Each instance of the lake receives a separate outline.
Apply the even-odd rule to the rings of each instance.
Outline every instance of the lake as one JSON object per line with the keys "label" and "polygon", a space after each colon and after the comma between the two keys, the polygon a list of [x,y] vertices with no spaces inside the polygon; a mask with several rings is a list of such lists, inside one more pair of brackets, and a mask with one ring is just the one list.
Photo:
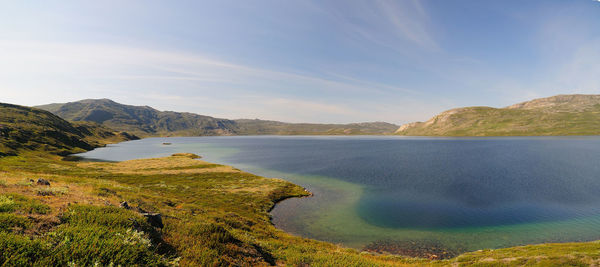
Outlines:
{"label": "lake", "polygon": [[521,137],[499,138],[451,138],[315,136],[250,136],[246,137],[205,137],[151,138],[112,145],[81,154],[84,158],[116,161],[165,156],[178,152],[191,152],[203,156],[203,160],[230,165],[261,176],[282,178],[305,187],[314,193],[314,197],[289,199],[277,204],[272,213],[274,225],[296,235],[337,243],[356,248],[402,248],[409,246],[425,246],[439,248],[455,253],[482,249],[548,242],[590,241],[600,239],[600,137]]}

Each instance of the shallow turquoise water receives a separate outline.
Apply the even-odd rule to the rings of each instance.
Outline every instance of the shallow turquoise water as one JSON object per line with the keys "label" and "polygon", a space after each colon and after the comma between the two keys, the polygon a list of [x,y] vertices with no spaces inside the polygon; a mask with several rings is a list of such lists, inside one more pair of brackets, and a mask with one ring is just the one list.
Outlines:
{"label": "shallow turquoise water", "polygon": [[[106,160],[122,160],[170,155],[175,152],[191,152],[204,156],[205,160],[234,166],[262,176],[283,178],[303,186],[315,193],[315,197],[287,200],[277,205],[273,212],[273,222],[284,230],[303,236],[360,247],[378,240],[421,242],[433,242],[448,248],[462,251],[546,242],[583,241],[600,239],[600,137],[474,138],[339,137],[300,137],[262,136],[258,137],[225,137],[153,138],[113,145],[82,154],[85,157]],[[170,146],[161,145],[170,141]]]}

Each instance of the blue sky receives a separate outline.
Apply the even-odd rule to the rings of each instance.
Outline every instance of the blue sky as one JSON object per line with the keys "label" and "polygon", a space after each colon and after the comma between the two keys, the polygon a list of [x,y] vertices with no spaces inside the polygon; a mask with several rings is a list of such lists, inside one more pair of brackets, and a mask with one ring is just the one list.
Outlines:
{"label": "blue sky", "polygon": [[497,1],[488,0],[308,1],[0,1],[0,101],[25,105],[72,101],[88,98],[110,98],[121,103],[152,106],[161,110],[185,111],[227,118],[258,118],[297,122],[334,122],[386,121],[398,124],[426,119],[435,114],[454,107],[480,105],[500,107],[534,98],[562,94],[600,92],[600,2],[591,0],[519,0]]}

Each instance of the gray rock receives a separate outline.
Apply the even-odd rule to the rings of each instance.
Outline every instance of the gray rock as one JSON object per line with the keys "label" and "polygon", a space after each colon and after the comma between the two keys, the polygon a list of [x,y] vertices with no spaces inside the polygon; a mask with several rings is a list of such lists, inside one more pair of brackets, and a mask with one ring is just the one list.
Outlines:
{"label": "gray rock", "polygon": [[36,183],[38,185],[43,185],[50,186],[50,182],[49,181],[42,178],[39,178]]}

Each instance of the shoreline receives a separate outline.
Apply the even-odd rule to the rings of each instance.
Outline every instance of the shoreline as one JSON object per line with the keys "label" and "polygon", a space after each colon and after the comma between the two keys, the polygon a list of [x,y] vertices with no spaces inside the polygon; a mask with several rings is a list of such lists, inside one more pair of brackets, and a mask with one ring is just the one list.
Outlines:
{"label": "shoreline", "polygon": [[[301,199],[305,197],[310,197],[315,195],[304,187],[302,194],[282,196],[277,198],[273,199],[273,205],[270,206],[266,212],[270,214],[276,206],[286,200],[293,198],[297,198]],[[531,244],[544,245],[553,244],[557,244],[555,243],[546,242],[544,243],[528,243]],[[518,245],[516,246],[509,246],[500,249],[515,248],[529,245]],[[364,250],[379,253],[382,251],[378,249],[374,249],[370,250],[365,248]],[[295,235],[282,229],[277,227],[277,229],[283,230],[286,234]],[[270,221],[271,225],[275,226],[272,220],[272,217],[270,217]],[[470,252],[465,252],[468,253],[472,253],[476,250],[469,250]],[[395,254],[396,255],[408,255],[403,253]],[[325,242],[333,244],[333,243],[326,241],[318,241],[321,242]],[[431,259],[439,257],[425,257]],[[558,244],[572,243],[570,242],[566,242],[564,243],[560,243]],[[459,254],[453,256],[459,256],[465,253]],[[284,180],[287,182],[292,183],[291,181]],[[259,176],[264,178],[267,176]],[[230,167],[235,168],[235,165]],[[319,239],[312,239],[317,241]],[[380,241],[386,241],[384,240],[377,240]],[[387,253],[384,250],[383,253]],[[584,241],[580,243],[585,243]],[[384,245],[389,245],[388,243]],[[269,179],[271,178],[266,178]],[[343,246],[346,247],[348,246]]]}
{"label": "shoreline", "polygon": [[[305,188],[302,189],[306,192],[306,195],[295,195],[285,196],[279,199],[277,199],[273,201],[273,205],[269,208],[267,212],[270,214],[276,206],[278,204],[286,200],[297,198],[299,199],[313,197],[314,195],[313,193],[309,191]],[[286,181],[291,183],[297,186],[300,186],[291,182],[286,180]],[[279,178],[274,178],[277,179],[281,179]],[[267,177],[262,177],[265,178]],[[269,179],[271,178],[266,178]]]}
{"label": "shoreline", "polygon": [[[463,250],[456,250],[450,247],[444,245],[434,240],[405,240],[379,239],[364,245],[360,248],[355,248],[340,243],[336,243],[324,240],[320,240],[316,238],[306,237],[302,235],[289,232],[282,228],[278,227],[273,222],[271,213],[276,206],[287,200],[296,199],[300,200],[307,198],[314,197],[315,194],[303,187],[302,188],[307,195],[290,195],[282,197],[273,201],[273,205],[268,210],[270,220],[270,224],[276,228],[283,231],[287,234],[303,238],[331,244],[335,244],[343,248],[354,249],[360,252],[365,252],[374,253],[380,255],[388,255],[406,257],[417,259],[440,260],[448,260],[455,259],[466,254],[487,251],[510,249],[517,249],[525,247],[561,244],[583,244],[591,242],[600,242],[600,240],[596,240],[577,242],[570,241],[560,242],[556,242],[528,243],[519,245],[503,247],[491,249]],[[280,178],[273,178],[257,175],[262,178],[282,180],[297,186],[300,186],[290,181]],[[226,165],[234,168],[238,169],[232,165]],[[254,175],[256,174],[249,172]]]}

